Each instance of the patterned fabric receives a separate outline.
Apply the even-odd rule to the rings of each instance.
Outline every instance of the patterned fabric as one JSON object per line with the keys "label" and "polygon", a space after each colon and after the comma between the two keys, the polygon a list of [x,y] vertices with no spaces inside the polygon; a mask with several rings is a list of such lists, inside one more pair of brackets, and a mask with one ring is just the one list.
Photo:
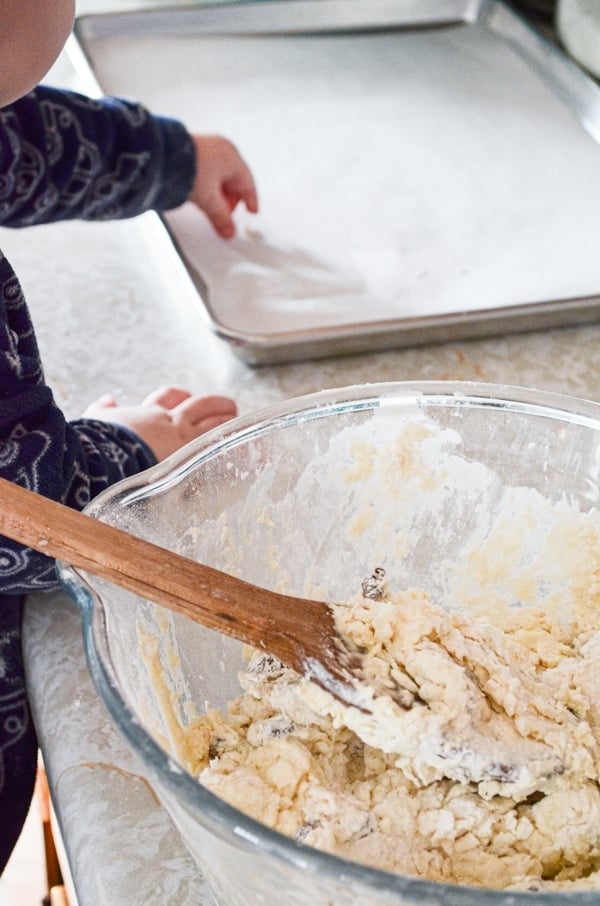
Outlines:
{"label": "patterned fabric", "polygon": [[[116,99],[92,100],[77,94],[42,86],[10,106],[0,109],[0,226],[21,227],[71,218],[98,219],[131,217],[149,209],[162,210],[178,206],[187,198],[194,178],[195,160],[192,140],[178,121],[153,116],[137,104]],[[105,487],[154,463],[154,456],[143,441],[126,428],[88,419],[67,422],[55,403],[50,389],[45,383],[34,332],[19,280],[0,250],[0,476],[80,510]],[[0,873],[5,865],[18,836],[30,802],[35,774],[37,745],[27,703],[21,644],[22,594],[56,587],[54,561],[0,537]]]}

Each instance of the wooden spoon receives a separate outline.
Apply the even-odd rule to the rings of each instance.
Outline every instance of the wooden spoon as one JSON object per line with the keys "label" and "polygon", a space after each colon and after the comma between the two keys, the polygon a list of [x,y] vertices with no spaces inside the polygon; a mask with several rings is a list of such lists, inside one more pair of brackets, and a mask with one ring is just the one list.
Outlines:
{"label": "wooden spoon", "polygon": [[0,478],[0,534],[74,567],[85,570],[199,623],[273,654],[287,666],[315,681],[344,702],[358,705],[357,685],[361,680],[359,655],[349,649],[336,630],[332,611],[326,603],[288,596],[259,587],[170,551]]}
{"label": "wooden spoon", "polygon": [[[417,694],[405,699],[406,690],[377,689],[362,673],[362,659],[337,632],[331,608],[323,602],[292,597],[261,588],[167,550],[0,478],[0,534],[70,565],[89,572],[197,622],[273,654],[286,665],[322,686],[337,698],[364,711],[370,711],[368,692],[389,694],[406,711],[415,705],[428,706]],[[494,780],[509,785],[536,784],[566,770],[558,755],[537,739],[526,740],[527,748],[514,750],[484,723],[471,726],[469,736],[451,734],[434,739],[432,754],[448,764],[448,777],[464,781]]]}

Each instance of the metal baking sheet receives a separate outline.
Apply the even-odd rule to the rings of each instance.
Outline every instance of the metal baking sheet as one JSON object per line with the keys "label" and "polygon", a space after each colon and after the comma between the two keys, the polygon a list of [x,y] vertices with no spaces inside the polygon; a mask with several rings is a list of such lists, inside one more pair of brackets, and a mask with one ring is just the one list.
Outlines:
{"label": "metal baking sheet", "polygon": [[500,0],[260,0],[86,16],[77,20],[73,52],[90,90],[137,97],[155,112],[178,116],[193,130],[228,135],[254,170],[262,209],[256,219],[239,212],[237,237],[228,243],[215,238],[203,215],[189,205],[165,216],[166,231],[182,258],[211,326],[247,363],[258,364],[373,350],[587,322],[600,318],[600,256],[598,252],[598,212],[600,208],[600,87]]}

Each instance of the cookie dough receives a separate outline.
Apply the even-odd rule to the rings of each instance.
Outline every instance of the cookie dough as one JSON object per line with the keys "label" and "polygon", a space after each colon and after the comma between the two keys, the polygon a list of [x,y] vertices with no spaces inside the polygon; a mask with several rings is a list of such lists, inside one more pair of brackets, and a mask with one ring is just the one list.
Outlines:
{"label": "cookie dough", "polygon": [[[332,602],[343,587],[344,603],[332,605],[340,635],[363,656],[365,708],[349,707],[263,652],[251,652],[240,677],[242,692],[223,712],[211,709],[187,723],[178,756],[203,785],[248,815],[307,845],[383,870],[430,880],[498,889],[600,890],[600,510],[583,510],[566,494],[546,497],[538,489],[515,483],[501,456],[493,469],[479,462],[459,433],[414,414],[401,423],[383,409],[374,418],[332,437],[326,450],[306,450],[307,463],[293,492],[266,466],[236,512],[221,514],[214,525],[195,525],[197,549],[231,573],[256,577],[283,592],[292,590]],[[324,505],[333,542],[323,545],[321,526],[313,532],[315,506],[328,494],[337,505]]]}
{"label": "cookie dough", "polygon": [[366,652],[366,675],[383,687],[402,688],[413,706],[404,708],[385,695],[374,715],[347,707],[267,654],[253,651],[240,678],[243,693],[229,705],[226,715],[211,709],[187,729],[188,764],[203,785],[247,814],[304,843],[377,868],[433,880],[501,889],[579,890],[600,888],[600,519],[588,515],[582,537],[592,569],[567,617],[560,609],[527,608],[488,613],[482,601],[475,615],[444,610],[416,588],[389,596],[361,596],[334,609],[341,633]]}

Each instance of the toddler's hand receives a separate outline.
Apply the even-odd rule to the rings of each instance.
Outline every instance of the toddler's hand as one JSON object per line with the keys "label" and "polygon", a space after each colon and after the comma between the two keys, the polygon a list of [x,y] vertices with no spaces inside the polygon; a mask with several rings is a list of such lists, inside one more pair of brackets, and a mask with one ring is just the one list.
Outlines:
{"label": "toddler's hand", "polygon": [[123,425],[131,429],[149,445],[159,461],[164,459],[190,441],[234,417],[237,413],[237,408],[233,400],[226,397],[193,395],[180,387],[168,386],[159,388],[144,399],[140,405],[119,406],[111,395],[104,395],[84,411],[84,417]]}
{"label": "toddler's hand", "polygon": [[257,193],[251,172],[236,148],[229,140],[217,135],[192,136],[196,150],[197,175],[189,199],[205,212],[217,233],[223,238],[231,238],[235,233],[235,226],[231,215],[239,202],[243,202],[250,213],[257,213],[258,209]]}

